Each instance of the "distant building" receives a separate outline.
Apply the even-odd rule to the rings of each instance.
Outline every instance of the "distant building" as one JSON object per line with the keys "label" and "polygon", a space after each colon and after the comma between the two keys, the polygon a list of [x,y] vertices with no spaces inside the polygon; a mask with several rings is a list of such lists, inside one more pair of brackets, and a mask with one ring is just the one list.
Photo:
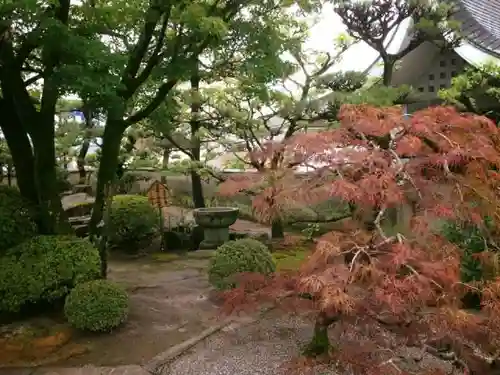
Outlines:
{"label": "distant building", "polygon": [[[430,105],[440,103],[437,94],[439,90],[450,86],[452,78],[460,73],[468,66],[473,66],[477,67],[488,62],[500,63],[500,0],[455,0],[456,10],[453,17],[460,22],[460,34],[462,38],[460,45],[451,50],[442,50],[430,42],[426,42],[407,55],[401,62],[400,66],[394,73],[392,83],[394,85],[409,84],[419,92],[419,101],[408,106],[408,112]],[[402,50],[410,41],[413,34],[409,33],[401,46]]]}

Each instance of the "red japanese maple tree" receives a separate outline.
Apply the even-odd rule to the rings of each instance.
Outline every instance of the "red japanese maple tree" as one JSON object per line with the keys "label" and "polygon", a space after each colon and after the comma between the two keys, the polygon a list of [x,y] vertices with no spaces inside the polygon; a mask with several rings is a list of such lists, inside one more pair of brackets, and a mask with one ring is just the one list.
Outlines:
{"label": "red japanese maple tree", "polygon": [[[373,213],[369,224],[365,221],[350,233],[332,232],[318,239],[316,250],[296,273],[277,274],[268,279],[246,276],[239,287],[225,294],[226,307],[231,310],[246,306],[251,302],[268,300],[283,306],[298,308],[315,316],[314,338],[307,349],[310,354],[330,353],[337,366],[356,374],[388,375],[409,373],[398,365],[398,348],[410,346],[451,361],[462,373],[487,375],[500,366],[497,362],[500,346],[500,280],[496,272],[497,249],[493,247],[481,253],[484,280],[473,284],[462,283],[460,279],[461,250],[444,238],[439,231],[438,220],[451,219],[480,226],[488,242],[494,244],[500,220],[499,190],[500,176],[500,133],[495,124],[485,117],[460,113],[450,107],[434,107],[419,111],[409,118],[403,118],[400,107],[380,108],[363,105],[344,105],[339,114],[340,128],[309,134],[299,134],[278,149],[270,147],[255,153],[253,158],[276,158],[276,152],[280,153],[281,167],[273,170],[271,176],[262,174],[229,181],[223,187],[226,193],[258,186],[255,204],[263,212],[269,212],[269,196],[276,202],[308,202],[336,197]],[[388,212],[404,205],[411,207],[412,214],[405,229],[388,231],[383,224]],[[471,290],[481,294],[483,308],[480,313],[463,310],[461,298]],[[299,177],[292,171],[299,163],[315,165],[314,171]],[[343,339],[335,340],[333,351],[328,336],[328,328],[335,328],[335,334]],[[492,218],[493,226],[483,227],[484,217]],[[427,369],[420,374],[439,374],[440,369]]]}

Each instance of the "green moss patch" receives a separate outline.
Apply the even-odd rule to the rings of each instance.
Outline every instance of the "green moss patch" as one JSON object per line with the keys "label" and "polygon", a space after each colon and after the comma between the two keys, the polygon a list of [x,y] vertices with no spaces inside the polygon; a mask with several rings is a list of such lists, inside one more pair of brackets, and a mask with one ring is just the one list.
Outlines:
{"label": "green moss patch", "polygon": [[273,253],[273,257],[275,261],[278,271],[295,270],[299,269],[302,264],[303,264],[310,254],[310,250],[301,248],[290,251],[284,251]]}

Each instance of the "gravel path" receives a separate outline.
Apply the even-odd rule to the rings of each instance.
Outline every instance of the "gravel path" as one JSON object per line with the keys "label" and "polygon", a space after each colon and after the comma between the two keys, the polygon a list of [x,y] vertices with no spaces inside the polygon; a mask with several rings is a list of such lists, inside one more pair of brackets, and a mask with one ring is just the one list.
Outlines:
{"label": "gravel path", "polygon": [[[277,375],[290,360],[300,352],[300,348],[310,339],[311,332],[311,324],[298,318],[285,317],[278,319],[272,318],[264,319],[246,326],[229,326],[220,333],[198,344],[164,369],[161,375]],[[308,374],[309,375],[331,375],[322,371]]]}

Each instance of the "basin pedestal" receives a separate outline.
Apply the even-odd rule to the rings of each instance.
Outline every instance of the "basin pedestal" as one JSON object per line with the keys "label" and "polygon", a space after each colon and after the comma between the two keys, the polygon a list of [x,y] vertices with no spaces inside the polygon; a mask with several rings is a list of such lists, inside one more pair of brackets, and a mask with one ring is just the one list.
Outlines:
{"label": "basin pedestal", "polygon": [[193,211],[193,216],[196,222],[204,231],[204,239],[200,244],[199,249],[214,249],[223,244],[229,241],[229,227],[237,220],[239,212],[239,208],[227,207],[213,207],[209,208],[198,208]]}

